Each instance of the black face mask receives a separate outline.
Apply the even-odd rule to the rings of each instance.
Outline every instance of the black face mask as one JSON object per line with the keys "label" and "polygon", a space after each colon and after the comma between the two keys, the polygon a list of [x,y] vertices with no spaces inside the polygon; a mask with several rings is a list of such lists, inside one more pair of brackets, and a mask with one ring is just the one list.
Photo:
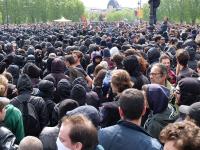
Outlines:
{"label": "black face mask", "polygon": [[42,59],[42,54],[37,54],[36,56],[36,60],[39,61],[43,60]]}

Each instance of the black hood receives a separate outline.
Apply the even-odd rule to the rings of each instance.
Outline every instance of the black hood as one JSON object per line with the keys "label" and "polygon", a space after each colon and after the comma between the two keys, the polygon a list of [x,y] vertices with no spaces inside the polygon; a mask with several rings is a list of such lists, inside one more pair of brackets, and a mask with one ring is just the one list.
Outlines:
{"label": "black hood", "polygon": [[18,80],[17,87],[19,94],[23,93],[24,92],[30,92],[31,93],[33,89],[31,80],[28,75],[24,74],[22,74],[19,78]]}
{"label": "black hood", "polygon": [[51,66],[51,72],[54,73],[64,73],[65,69],[65,66],[64,61],[58,58],[55,58],[52,63]]}
{"label": "black hood", "polygon": [[148,59],[150,64],[151,64],[158,61],[160,56],[160,51],[156,48],[153,47],[149,49],[147,53]]}
{"label": "black hood", "polygon": [[20,70],[18,66],[16,65],[11,65],[7,68],[7,72],[11,73],[13,77],[13,82],[16,86],[17,85],[17,81],[19,77],[20,73]]}

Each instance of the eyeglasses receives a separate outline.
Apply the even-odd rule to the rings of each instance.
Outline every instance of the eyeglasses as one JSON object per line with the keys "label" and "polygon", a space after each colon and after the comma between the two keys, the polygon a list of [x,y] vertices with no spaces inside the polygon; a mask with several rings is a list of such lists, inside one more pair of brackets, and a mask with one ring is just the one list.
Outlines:
{"label": "eyeglasses", "polygon": [[180,94],[180,90],[179,89],[175,89],[175,93],[178,94]]}
{"label": "eyeglasses", "polygon": [[160,74],[162,73],[150,73],[150,76],[155,76]]}

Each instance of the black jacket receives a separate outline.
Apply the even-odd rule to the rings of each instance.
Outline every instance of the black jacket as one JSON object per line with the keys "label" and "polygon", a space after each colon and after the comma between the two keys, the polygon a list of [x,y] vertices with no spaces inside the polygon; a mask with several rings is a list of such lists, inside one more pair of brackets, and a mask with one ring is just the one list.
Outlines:
{"label": "black jacket", "polygon": [[39,138],[43,144],[43,149],[46,150],[57,150],[56,141],[59,133],[59,129],[58,126],[54,126],[56,127],[45,127],[42,131],[39,137]]}
{"label": "black jacket", "polygon": [[15,140],[16,139],[14,135],[11,131],[6,128],[1,126],[0,129],[0,150],[13,150],[17,149],[14,144]]}
{"label": "black jacket", "polygon": [[[38,118],[39,116],[40,127],[42,131],[43,127],[47,125],[48,121],[48,113],[47,108],[45,102],[42,97],[31,96],[32,88],[32,84],[30,78],[26,75],[25,74],[21,76],[18,81],[17,87],[19,94],[20,95],[12,99],[10,103],[12,104],[19,109],[21,104],[20,102],[29,100],[30,98],[30,103],[34,105]],[[23,112],[22,110],[19,111]]]}
{"label": "black jacket", "polygon": [[[25,101],[29,100],[29,97],[30,99],[30,103],[34,105],[37,115],[39,118],[40,126],[40,130],[41,130],[47,125],[49,120],[47,108],[45,102],[41,97],[31,96],[31,98],[30,98],[30,93],[26,93],[22,94],[12,99],[10,103],[12,104],[19,109],[20,109],[20,105],[21,105],[19,101],[19,100],[21,101]],[[23,114],[23,110],[19,110],[22,112]]]}

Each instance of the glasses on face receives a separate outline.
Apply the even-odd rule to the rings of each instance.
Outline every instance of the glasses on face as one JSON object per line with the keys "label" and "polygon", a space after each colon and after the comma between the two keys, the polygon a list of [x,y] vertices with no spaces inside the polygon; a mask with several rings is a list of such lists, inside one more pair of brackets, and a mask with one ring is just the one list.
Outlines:
{"label": "glasses on face", "polygon": [[176,89],[175,92],[176,94],[180,94],[180,90]]}
{"label": "glasses on face", "polygon": [[175,94],[180,94],[180,90],[179,87],[176,87],[175,90]]}
{"label": "glasses on face", "polygon": [[150,73],[150,76],[155,76],[160,74],[162,73]]}

